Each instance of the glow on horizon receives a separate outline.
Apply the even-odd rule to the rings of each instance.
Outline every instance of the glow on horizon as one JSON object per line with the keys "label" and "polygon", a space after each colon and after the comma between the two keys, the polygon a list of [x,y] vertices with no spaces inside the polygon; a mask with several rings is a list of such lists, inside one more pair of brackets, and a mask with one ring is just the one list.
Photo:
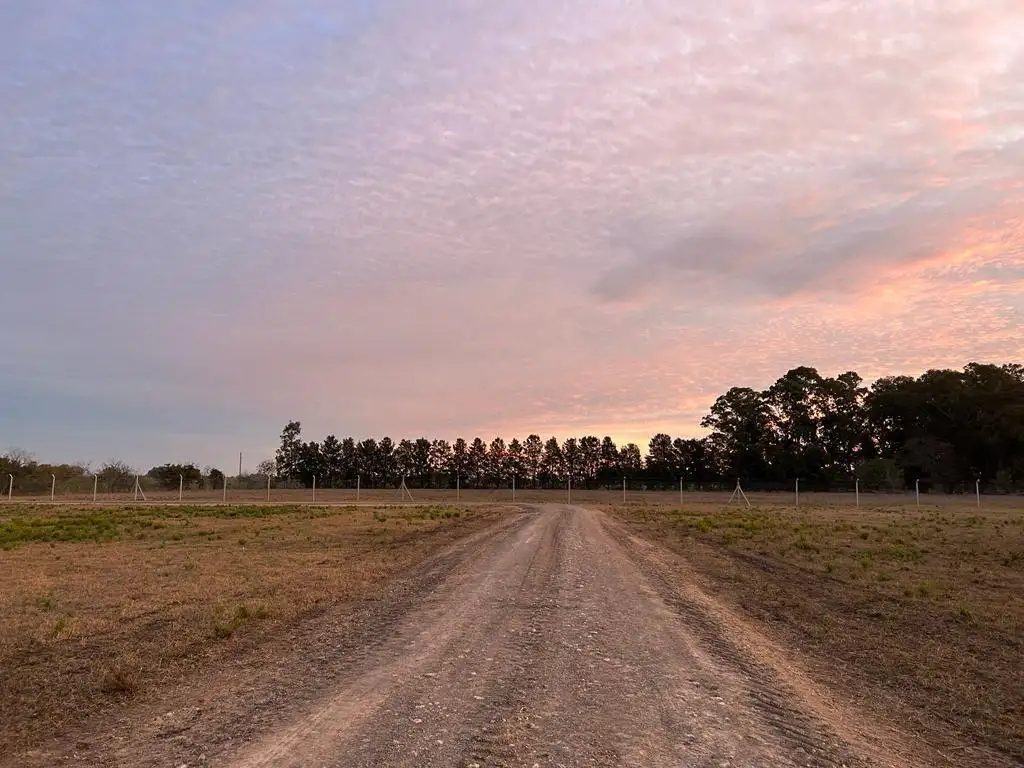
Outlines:
{"label": "glow on horizon", "polygon": [[0,9],[0,228],[0,322],[16,330],[0,362],[0,448],[17,444],[51,459],[191,460],[222,465],[272,451],[282,424],[300,418],[309,436],[472,437],[605,434],[642,445],[655,431],[691,437],[715,396],[733,385],[764,387],[794,365],[809,364],[831,376],[853,368],[867,379],[935,367],[1024,359],[1024,132],[1024,6],[1003,0],[924,7],[914,3],[778,2],[755,8],[740,0],[589,2],[491,4],[283,0],[190,7],[16,0]]}

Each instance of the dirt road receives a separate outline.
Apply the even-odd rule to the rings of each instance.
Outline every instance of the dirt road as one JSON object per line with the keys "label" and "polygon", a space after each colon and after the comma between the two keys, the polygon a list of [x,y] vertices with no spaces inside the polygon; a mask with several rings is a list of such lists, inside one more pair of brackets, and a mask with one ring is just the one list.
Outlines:
{"label": "dirt road", "polygon": [[211,680],[206,693],[167,703],[166,712],[148,723],[126,725],[89,762],[123,765],[317,766],[898,766],[931,764],[889,729],[875,728],[808,683],[786,660],[786,655],[692,586],[664,574],[656,550],[631,538],[599,512],[558,505],[536,507],[462,543],[427,567],[410,586],[356,625],[295,639],[295,659],[269,664],[252,679]]}

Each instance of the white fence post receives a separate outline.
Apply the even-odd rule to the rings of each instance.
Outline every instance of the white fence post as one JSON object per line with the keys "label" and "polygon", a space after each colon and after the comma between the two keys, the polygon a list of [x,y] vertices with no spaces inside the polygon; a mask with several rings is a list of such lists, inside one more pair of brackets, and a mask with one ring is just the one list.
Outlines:
{"label": "white fence post", "polygon": [[920,496],[919,483],[919,479],[915,479],[915,491],[916,503],[917,507],[920,507]]}
{"label": "white fence post", "polygon": [[981,505],[980,482],[980,478],[976,478],[976,505],[979,510]]}
{"label": "white fence post", "polygon": [[267,502],[271,502],[271,483],[272,477],[268,472],[267,479],[267,496],[266,498]]}
{"label": "white fence post", "polygon": [[179,504],[183,499],[183,475],[179,475],[179,499],[178,497]]}
{"label": "white fence post", "polygon": [[52,474],[51,477],[52,478],[50,499],[52,503],[55,499],[55,492],[56,478],[55,474]]}
{"label": "white fence post", "polygon": [[94,475],[94,484],[92,498],[93,503],[97,502],[98,484],[98,475]]}
{"label": "white fence post", "polygon": [[316,479],[313,475],[312,482],[312,502],[315,503],[316,499]]}
{"label": "white fence post", "polygon": [[13,488],[14,478],[13,474],[9,474],[9,480],[8,497],[9,503],[13,498]]}
{"label": "white fence post", "polygon": [[800,498],[799,480],[798,476],[795,480],[795,506],[799,508]]}
{"label": "white fence post", "polygon": [[859,509],[860,504],[859,485],[859,479],[855,479],[855,495],[856,505]]}

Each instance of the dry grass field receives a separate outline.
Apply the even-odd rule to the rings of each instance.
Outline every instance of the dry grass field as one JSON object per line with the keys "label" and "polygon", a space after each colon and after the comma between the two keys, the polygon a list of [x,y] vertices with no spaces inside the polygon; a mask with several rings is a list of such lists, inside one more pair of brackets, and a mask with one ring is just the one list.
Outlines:
{"label": "dry grass field", "polygon": [[883,505],[861,506],[733,507],[639,503],[608,508],[637,534],[682,554],[687,567],[710,591],[736,605],[787,646],[805,653],[817,678],[865,707],[909,725],[941,749],[953,742],[982,744],[1024,762],[1024,511],[1010,507]]}
{"label": "dry grass field", "polygon": [[[0,507],[0,712],[0,755],[18,755],[55,742],[75,743],[76,733],[133,716],[140,706],[159,708],[163,691],[202,688],[187,682],[214,671],[258,669],[291,653],[295,643],[318,642],[318,622],[336,625],[376,604],[398,577],[448,545],[518,511],[507,492],[465,491],[456,506],[449,491],[414,492],[419,504],[388,503],[395,492],[365,491],[359,506],[344,503],[350,491],[326,492],[321,506],[303,506],[305,492],[283,491],[268,504],[251,491],[245,504],[193,498],[191,504],[17,503]],[[755,507],[726,506],[723,494],[676,494],[630,492],[624,505],[618,492],[573,491],[572,503],[603,508],[636,535],[680,554],[669,566],[680,584],[694,581],[805,661],[811,677],[852,704],[922,735],[955,766],[962,745],[981,745],[1016,762],[1024,761],[1024,515],[1019,498],[985,499],[981,510],[957,497],[926,497],[919,507],[905,497],[864,497],[855,509],[852,496],[804,496],[798,510],[789,494],[751,495]],[[517,502],[565,502],[564,492],[519,491]]]}
{"label": "dry grass field", "polygon": [[133,699],[156,693],[194,668],[229,663],[272,637],[294,631],[305,620],[329,610],[341,611],[379,595],[389,581],[450,541],[490,524],[507,509],[438,507],[379,508],[246,506],[37,506],[18,504],[0,508],[0,709],[4,714],[0,737],[0,754],[11,754],[66,736],[95,716],[111,714]]}

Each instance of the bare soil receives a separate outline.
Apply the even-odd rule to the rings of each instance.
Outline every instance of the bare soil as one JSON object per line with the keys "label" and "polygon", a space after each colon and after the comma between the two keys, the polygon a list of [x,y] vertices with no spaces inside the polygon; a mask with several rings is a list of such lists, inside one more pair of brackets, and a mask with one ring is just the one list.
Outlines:
{"label": "bare soil", "polygon": [[[96,766],[520,766],[923,766],[948,764],[927,742],[891,723],[867,717],[859,702],[814,680],[798,653],[775,641],[729,602],[702,588],[675,552],[630,533],[629,526],[602,512],[563,505],[544,505],[506,516],[440,549],[356,612],[329,609],[284,628],[246,653],[209,665],[116,713],[95,720],[70,738],[19,756],[19,765],[53,765],[69,760]],[[971,765],[1007,765],[996,754]]]}

